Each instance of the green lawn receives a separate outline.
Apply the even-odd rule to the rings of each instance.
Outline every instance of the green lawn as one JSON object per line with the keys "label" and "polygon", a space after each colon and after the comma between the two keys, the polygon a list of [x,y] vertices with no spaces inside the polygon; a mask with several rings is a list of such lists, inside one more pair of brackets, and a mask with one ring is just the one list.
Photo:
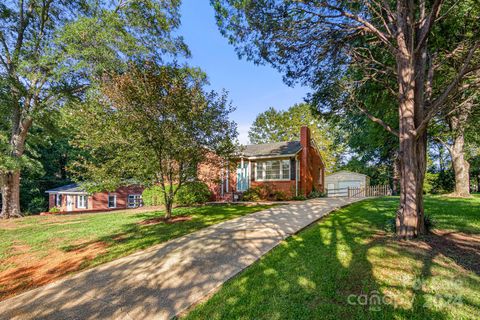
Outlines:
{"label": "green lawn", "polygon": [[211,225],[267,208],[267,205],[248,206],[242,205],[215,205],[189,208],[176,208],[173,213],[174,217],[187,216],[190,220],[168,224],[163,222],[152,224],[141,224],[147,220],[163,216],[162,212],[157,211],[143,212],[132,210],[103,213],[81,214],[58,216],[30,216],[15,220],[0,221],[0,299],[44,284],[72,272],[103,263],[162,242],[181,236]]}
{"label": "green lawn", "polygon": [[431,235],[415,241],[398,241],[383,231],[388,220],[394,216],[398,198],[385,198],[362,201],[333,213],[299,234],[289,238],[259,261],[228,282],[207,301],[193,309],[185,318],[190,319],[477,319],[480,314],[480,279],[479,275],[480,229],[480,196],[468,200],[428,197],[425,202],[426,212],[436,220],[438,229],[467,233],[463,237],[477,239],[474,249],[469,243],[452,241],[439,235]]}

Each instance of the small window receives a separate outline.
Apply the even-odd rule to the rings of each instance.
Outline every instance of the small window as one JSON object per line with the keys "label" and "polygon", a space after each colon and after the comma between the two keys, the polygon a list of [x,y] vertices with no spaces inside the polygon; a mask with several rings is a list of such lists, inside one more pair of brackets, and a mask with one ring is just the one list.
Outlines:
{"label": "small window", "polygon": [[116,194],[109,194],[108,197],[108,208],[116,208],[117,204],[117,198]]}
{"label": "small window", "polygon": [[78,196],[77,197],[77,208],[87,208],[87,203],[88,199],[86,195],[80,195]]}
{"label": "small window", "polygon": [[128,195],[128,207],[130,208],[134,208],[142,206],[142,196],[139,194],[131,194],[133,195]]}
{"label": "small window", "polygon": [[62,203],[62,195],[60,194],[55,194],[55,206],[57,207],[61,207]]}

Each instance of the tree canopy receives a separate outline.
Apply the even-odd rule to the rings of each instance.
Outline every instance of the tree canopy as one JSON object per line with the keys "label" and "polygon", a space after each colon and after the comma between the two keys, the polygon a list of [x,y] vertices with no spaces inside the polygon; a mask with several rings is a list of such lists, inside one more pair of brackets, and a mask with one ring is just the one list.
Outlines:
{"label": "tree canopy", "polygon": [[212,154],[222,157],[228,157],[234,150],[234,141],[236,137],[236,126],[227,118],[232,109],[227,102],[226,93],[206,92],[204,87],[207,83],[205,75],[199,70],[185,67],[171,66],[159,66],[150,62],[141,64],[132,65],[126,73],[117,74],[104,80],[98,89],[92,90],[89,94],[88,103],[78,105],[72,117],[77,132],[75,141],[80,149],[87,151],[87,156],[73,164],[71,168],[90,191],[111,190],[121,185],[136,183],[147,185],[159,185],[163,194],[168,219],[176,193],[186,182],[196,179],[199,164],[210,160]]}
{"label": "tree canopy", "polygon": [[8,0],[0,3],[0,106],[2,113],[0,128],[0,147],[2,163],[0,170],[0,184],[3,202],[1,217],[20,216],[19,197],[20,171],[22,166],[27,137],[34,121],[48,116],[50,111],[64,106],[67,101],[73,98],[82,99],[86,90],[92,81],[98,80],[106,73],[124,71],[128,62],[143,59],[159,61],[167,54],[188,54],[188,50],[182,39],[173,33],[180,23],[179,9],[180,1],[147,0],[137,1],[121,0],[115,3],[108,1],[75,0],[61,1],[14,1]]}

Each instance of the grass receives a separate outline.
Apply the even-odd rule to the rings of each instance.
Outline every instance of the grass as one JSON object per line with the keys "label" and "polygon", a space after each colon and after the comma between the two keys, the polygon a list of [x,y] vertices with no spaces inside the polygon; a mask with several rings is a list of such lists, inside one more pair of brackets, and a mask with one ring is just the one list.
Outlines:
{"label": "grass", "polygon": [[[414,241],[398,241],[383,231],[388,220],[394,216],[399,198],[390,197],[362,201],[335,212],[297,235],[291,237],[239,275],[229,281],[207,301],[194,308],[185,318],[192,319],[477,319],[480,312],[480,279],[479,275],[480,229],[480,195],[472,199],[451,199],[440,197],[427,197],[424,210],[436,220],[436,228],[461,233],[469,241],[457,242],[452,238],[430,235]],[[472,238],[477,240],[476,247],[470,247]]]}
{"label": "grass", "polygon": [[141,223],[163,215],[161,211],[145,211],[131,210],[106,213],[79,214],[62,216],[30,216],[16,220],[0,221],[0,281],[0,300],[12,295],[50,282],[70,273],[106,262],[195,231],[214,224],[261,210],[270,207],[265,205],[248,206],[242,205],[216,205],[188,208],[176,208],[173,212],[174,217],[186,217],[185,222],[144,224]]}

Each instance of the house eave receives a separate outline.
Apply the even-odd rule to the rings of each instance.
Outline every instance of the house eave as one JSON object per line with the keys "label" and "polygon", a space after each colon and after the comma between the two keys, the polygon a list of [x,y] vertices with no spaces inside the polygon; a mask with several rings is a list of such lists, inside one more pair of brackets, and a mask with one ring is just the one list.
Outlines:
{"label": "house eave", "polygon": [[297,152],[289,154],[268,155],[254,156],[252,156],[240,155],[237,157],[242,158],[249,160],[269,159],[282,158],[289,158],[294,157],[303,149],[299,149]]}

